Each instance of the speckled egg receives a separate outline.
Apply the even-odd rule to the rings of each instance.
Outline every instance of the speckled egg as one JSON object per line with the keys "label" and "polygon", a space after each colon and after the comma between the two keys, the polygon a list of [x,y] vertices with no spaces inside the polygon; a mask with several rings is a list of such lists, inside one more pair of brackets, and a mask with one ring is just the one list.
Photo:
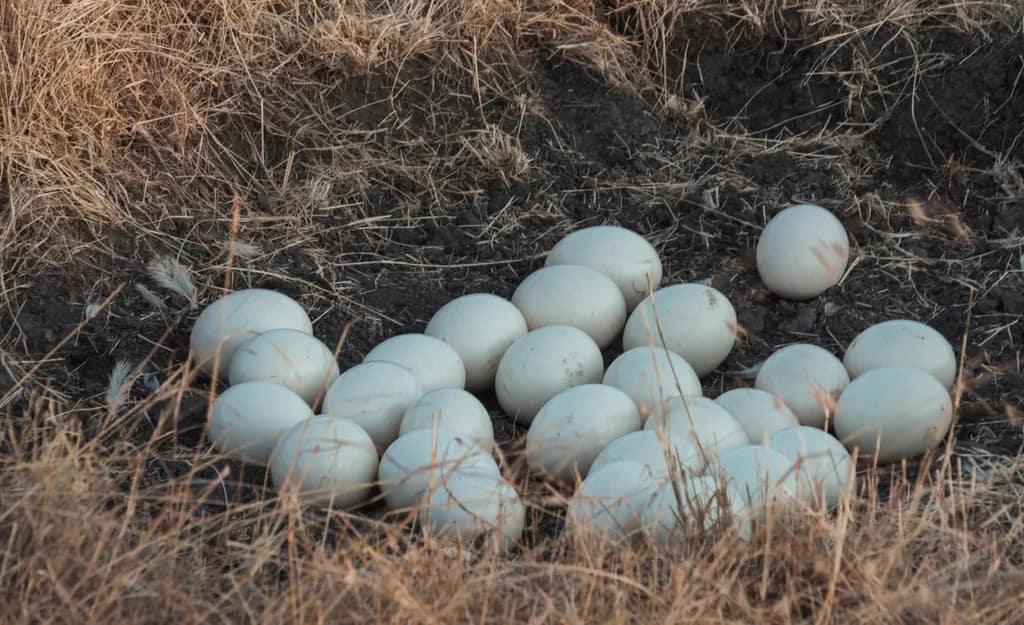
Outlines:
{"label": "speckled egg", "polygon": [[738,327],[735,309],[724,295],[712,287],[699,284],[686,283],[664,287],[642,301],[627,320],[623,335],[623,350],[652,345],[663,347],[682,356],[699,376],[710,373],[726,359],[735,344]]}
{"label": "speckled egg", "polygon": [[530,424],[541,407],[560,392],[575,386],[599,383],[604,372],[604,362],[600,349],[588,335],[579,329],[567,326],[546,326],[532,331],[513,343],[502,357],[498,367],[495,384],[497,400],[504,411],[520,423]]}

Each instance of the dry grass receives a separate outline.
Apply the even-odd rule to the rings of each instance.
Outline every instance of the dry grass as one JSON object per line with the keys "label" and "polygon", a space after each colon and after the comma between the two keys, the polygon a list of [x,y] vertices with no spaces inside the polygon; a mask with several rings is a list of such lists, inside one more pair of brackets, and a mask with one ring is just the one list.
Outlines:
{"label": "dry grass", "polygon": [[[647,174],[593,179],[522,212],[509,201],[467,228],[480,248],[499,246],[512,232],[539,238],[538,219],[557,231],[573,221],[561,202],[574,193],[593,199],[616,193],[654,212],[703,187],[700,220],[679,219],[650,238],[676,259],[738,232],[757,232],[763,207],[730,208],[726,186],[749,187],[737,163],[753,154],[793,153],[799,165],[835,167],[847,213],[858,217],[866,237],[852,263],[874,285],[873,304],[881,314],[900,314],[911,304],[924,319],[943,311],[935,293],[897,288],[924,271],[963,300],[1019,278],[1021,269],[992,262],[993,250],[973,251],[972,233],[936,199],[904,201],[850,190],[886,157],[865,150],[864,137],[888,109],[911,98],[942,60],[922,43],[929,32],[966,32],[982,41],[995,22],[1021,23],[1018,2],[807,0],[789,2],[625,0],[356,0],[184,2],[180,0],[9,0],[0,4],[0,407],[6,417],[0,439],[0,623],[563,623],[1014,623],[1024,620],[1024,464],[960,444],[924,471],[914,466],[863,474],[860,495],[832,516],[777,520],[745,547],[732,535],[713,536],[675,552],[584,547],[557,535],[559,507],[538,484],[520,484],[535,518],[525,544],[510,558],[423,541],[413,529],[361,517],[303,510],[232,470],[189,431],[202,423],[202,393],[165,343],[189,312],[221,287],[229,267],[236,281],[275,277],[300,287],[304,301],[325,318],[368,314],[372,334],[394,320],[359,298],[360,272],[394,267],[440,286],[445,270],[486,271],[511,260],[425,258],[417,242],[396,244],[404,234],[445,217],[452,201],[478,201],[489,182],[545,188],[556,167],[525,150],[519,131],[531,123],[552,129],[552,150],[573,159],[576,148],[527,76],[547,52],[583,68],[608,87],[640,97],[663,122],[689,128],[684,140],[643,147],[630,156],[647,164]],[[728,44],[766,37],[794,19],[818,34],[810,47],[819,53],[805,79],[835,78],[846,94],[835,110],[862,120],[793,136],[774,126],[753,134],[742,120],[713,118],[675,63],[679,33],[694,24],[729,24]],[[32,353],[18,324],[30,276],[53,269],[89,277],[118,272],[84,298],[82,328],[120,314],[160,330],[143,339],[148,356],[123,358],[84,399],[59,351],[95,337],[76,331]],[[967,393],[1022,367],[1011,346],[1021,329],[999,315],[981,315],[969,332],[977,356]],[[699,255],[690,266],[670,266],[669,279],[731,280],[739,257],[721,267]],[[1008,203],[1024,195],[1020,161],[1000,154],[992,170]],[[926,258],[906,246],[922,240],[948,242],[950,258]],[[363,84],[388,95],[367,105],[345,92]],[[989,407],[986,397],[971,398],[1019,428],[1014,405]],[[1020,232],[988,243],[1021,255]],[[285,269],[277,260],[300,248],[309,264]],[[739,346],[740,361],[769,347],[752,339]],[[942,165],[951,179],[972,175],[953,158]],[[121,292],[127,270],[140,278]],[[431,79],[407,80],[410,67]],[[835,311],[837,318],[858,318],[858,311]]]}
{"label": "dry grass", "polygon": [[[35,413],[7,429],[0,485],[0,523],[4,544],[0,574],[3,623],[373,623],[646,622],[725,623],[1010,623],[1019,618],[1024,591],[1023,464],[1002,458],[941,456],[914,480],[897,470],[862,474],[861,497],[844,501],[833,517],[808,515],[762,523],[749,545],[728,531],[708,536],[679,549],[659,551],[642,546],[607,549],[573,541],[549,530],[530,530],[524,544],[511,557],[422,539],[414,530],[342,514],[305,510],[255,483],[248,488],[264,495],[238,497],[239,479],[214,455],[177,446],[172,410],[164,413],[153,429],[144,427],[145,404],[135,404],[120,416],[110,412],[88,437],[74,414]],[[125,426],[152,433],[136,447],[123,445]],[[541,496],[526,499],[533,516],[541,515]],[[180,382],[167,384],[155,397],[175,396]],[[548,501],[544,515],[561,513]]]}
{"label": "dry grass", "polygon": [[[792,3],[553,0],[546,2],[503,0],[444,2],[418,0],[384,3],[344,0],[291,3],[268,0],[229,1],[211,5],[177,2],[99,0],[58,4],[36,0],[13,0],[0,7],[0,76],[0,186],[9,206],[0,234],[0,245],[19,254],[7,254],[4,261],[63,263],[88,250],[82,246],[113,226],[133,231],[166,231],[169,225],[221,217],[234,192],[241,191],[256,205],[269,193],[303,213],[301,203],[359,202],[368,188],[400,174],[429,189],[444,185],[443,158],[467,145],[463,136],[436,135],[377,137],[351,126],[331,102],[337,80],[379,72],[399,92],[403,67],[427,62],[441,81],[470,87],[465,99],[479,109],[497,98],[519,101],[524,114],[543,115],[520,90],[522,66],[537,49],[547,49],[585,66],[613,87],[648,95],[670,114],[698,115],[700,103],[688,102],[685,76],[668,83],[668,52],[677,27],[694,18],[739,19],[743,30],[766,31],[789,13],[822,32],[820,72],[830,72],[830,59],[850,47],[856,57],[858,38],[884,27],[903,29],[900,38],[914,44],[913,32],[938,27],[982,34],[992,20],[1012,19],[1014,3],[901,0],[894,2],[801,1]],[[878,84],[870,57],[854,63],[863,73],[844,77],[854,102],[867,92],[902,93],[913,80],[922,60],[915,51],[902,84]],[[499,176],[523,171],[524,160],[509,150],[481,119],[480,151]],[[267,156],[267,139],[287,136],[291,144],[284,167]],[[325,155],[300,172],[292,165],[308,151]],[[305,202],[295,202],[294,185],[304,185]],[[253,189],[257,178],[267,179],[274,189]],[[408,120],[395,119],[392,128],[401,129]]]}

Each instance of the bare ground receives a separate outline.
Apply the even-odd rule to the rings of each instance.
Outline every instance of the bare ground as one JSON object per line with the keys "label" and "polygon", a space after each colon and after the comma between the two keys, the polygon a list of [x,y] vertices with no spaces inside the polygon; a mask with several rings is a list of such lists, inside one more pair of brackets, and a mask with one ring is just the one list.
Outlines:
{"label": "bare ground", "polygon": [[[854,2],[745,3],[571,2],[225,2],[217,5],[107,0],[59,5],[21,0],[1,6],[0,103],[0,409],[5,413],[0,501],[2,622],[507,622],[1008,623],[1023,621],[1024,582],[1021,325],[1024,308],[1024,9],[1012,3]],[[707,537],[676,553],[575,546],[558,534],[561,493],[521,481],[533,519],[524,545],[511,559],[433,544],[374,508],[354,517],[301,510],[268,492],[265,474],[218,459],[201,438],[210,386],[185,368],[189,322],[225,286],[267,286],[295,296],[312,312],[318,337],[341,346],[342,365],[353,364],[382,336],[422,329],[432,312],[453,296],[479,290],[507,296],[561,235],[579,226],[607,222],[634,228],[657,244],[670,281],[710,280],[734,302],[746,335],[720,372],[705,382],[709,393],[747,383],[741,374],[783,343],[811,340],[838,353],[867,324],[898,316],[928,321],[965,353],[953,443],[925,461],[864,473],[860,494],[833,517],[776,522],[745,548],[731,535]],[[776,209],[800,200],[835,209],[854,241],[853,261],[840,286],[807,305],[780,302],[760,286],[750,256],[759,230]],[[523,474],[514,454],[521,434],[493,406],[512,474]]]}

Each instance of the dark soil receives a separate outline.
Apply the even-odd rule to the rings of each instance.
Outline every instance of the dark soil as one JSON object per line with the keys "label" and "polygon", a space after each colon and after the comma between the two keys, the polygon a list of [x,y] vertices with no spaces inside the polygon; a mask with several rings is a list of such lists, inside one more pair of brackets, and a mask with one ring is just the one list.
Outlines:
{"label": "dark soil", "polygon": [[[1014,189],[1012,174],[1024,175],[1024,97],[1022,37],[994,32],[995,43],[941,31],[918,42],[932,69],[915,82],[906,73],[913,56],[904,39],[866,35],[824,57],[807,26],[783,21],[784,32],[735,39],[713,24],[692,24],[677,44],[674,68],[685,78],[684,98],[697,112],[675,117],[662,114],[647,99],[616,91],[571,62],[542,50],[522,62],[521,91],[543,115],[523,114],[511,98],[492,94],[482,107],[488,122],[517,137],[532,160],[530,174],[518,181],[463,164],[457,141],[428,146],[456,166],[435,172],[445,180],[438,194],[416,176],[385,172],[371,175],[369,188],[334,191],[356,204],[314,214],[316,238],[253,264],[241,259],[235,285],[276,288],[308,304],[318,337],[333,346],[356,317],[342,354],[343,367],[357,363],[373,344],[394,333],[422,331],[433,312],[452,297],[481,290],[508,297],[526,274],[542,265],[544,252],[569,230],[612,222],[648,235],[662,253],[667,283],[709,279],[732,300],[747,334],[721,369],[734,372],[753,366],[785,342],[815,342],[839,354],[858,332],[878,321],[901,316],[926,321],[959,347],[969,314],[965,377],[971,384],[963,400],[957,438],[999,453],[1016,454],[1024,439],[1011,407],[1022,405],[1021,346],[1024,342],[1024,280],[1020,266],[1024,231],[1024,189]],[[69,376],[77,400],[99,403],[116,360],[152,358],[149,370],[156,379],[186,357],[192,312],[156,312],[133,288],[137,282],[153,287],[135,258],[165,251],[160,245],[122,232],[112,240],[119,257],[102,259],[91,269],[35,277],[15,318],[28,354],[39,359],[83,319],[84,306],[126,282],[123,294],[41,370],[49,376]],[[850,231],[856,263],[842,284],[809,303],[784,303],[763,290],[751,261],[759,225],[788,202],[816,202],[835,211]],[[392,80],[374,77],[339,82],[331,113],[354,130],[381,131],[380,148],[395,149],[412,127],[428,135],[481,127],[479,108],[468,85],[446,84],[425,67],[409,63],[394,94]],[[229,137],[249,164],[247,215],[283,215],[295,198],[274,186],[289,152],[308,147],[295,137],[269,137],[267,163],[258,162],[238,135]],[[197,444],[205,412],[205,381],[199,381],[181,409],[182,443]],[[297,179],[319,172],[325,163],[313,152],[298,152]],[[845,73],[867,57],[886,67],[873,80]],[[705,380],[709,396],[745,381],[720,372]],[[921,226],[898,204],[916,200],[935,221]],[[495,410],[496,431],[505,443],[523,434]],[[224,277],[211,272],[200,275],[208,302]],[[363,219],[392,217],[370,235],[353,225]],[[282,246],[243,225],[242,235],[272,249]],[[203,266],[212,259],[198,241],[186,252]],[[224,240],[222,227],[198,228],[206,242]],[[165,480],[179,471],[166,462],[158,470]],[[970,231],[969,242],[958,240],[956,223]],[[140,381],[132,391],[136,400],[148,392]]]}

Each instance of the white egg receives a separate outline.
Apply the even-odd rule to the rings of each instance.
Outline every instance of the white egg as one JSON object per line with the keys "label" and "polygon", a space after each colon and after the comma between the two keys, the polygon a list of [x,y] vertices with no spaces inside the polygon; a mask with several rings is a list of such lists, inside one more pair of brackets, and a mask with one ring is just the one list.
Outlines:
{"label": "white egg", "polygon": [[457,298],[442,306],[431,318],[424,332],[451,345],[461,358],[466,371],[466,390],[476,393],[487,391],[493,387],[497,368],[502,356],[511,344],[528,332],[527,324],[519,310],[508,300],[492,294],[469,294]]}
{"label": "white egg", "polygon": [[265,289],[245,289],[230,293],[211,303],[198,316],[193,326],[190,337],[190,347],[194,361],[205,373],[212,375],[216,363],[219,379],[227,380],[233,356],[238,348],[256,334],[279,328],[288,328],[312,334],[312,322],[303,308],[293,299],[281,293]]}
{"label": "white egg", "polygon": [[813,502],[831,508],[837,504],[845,492],[855,484],[851,458],[848,452],[839,440],[821,429],[806,426],[797,426],[773,432],[769,442],[769,447],[790,459],[797,470],[801,486]]}
{"label": "white egg", "polygon": [[209,439],[218,450],[227,456],[264,467],[269,461],[274,448],[282,434],[296,424],[314,416],[310,407],[299,395],[284,387],[261,380],[233,385],[216,398],[212,407],[208,427]]}
{"label": "white egg", "polygon": [[835,423],[836,436],[850,450],[860,448],[859,458],[868,461],[877,460],[877,464],[887,464],[917,456],[931,449],[941,442],[947,433],[952,421],[952,404],[949,392],[937,378],[922,369],[905,366],[893,366],[873,369],[861,375],[848,385],[840,397],[836,408]]}
{"label": "white egg", "polygon": [[374,486],[377,474],[378,460],[377,452],[372,440],[362,428],[351,420],[320,416],[297,424],[283,434],[276,447],[270,465],[272,482],[280,489],[290,486],[297,487],[301,500],[312,505],[337,509],[349,509],[367,500]]}
{"label": "white egg", "polygon": [[628,433],[614,440],[601,450],[590,466],[590,471],[597,471],[601,467],[614,462],[625,461],[638,462],[650,466],[657,476],[666,479],[675,474],[677,469],[687,473],[702,471],[705,465],[705,458],[693,439],[681,433],[672,433],[648,429]]}
{"label": "white egg", "polygon": [[727,358],[735,343],[738,324],[735,310],[724,294],[709,286],[689,283],[666,286],[642,301],[631,314],[625,326],[623,337],[623,350],[652,345],[663,347],[682,356],[699,376],[710,373]]}
{"label": "white egg", "polygon": [[437,484],[450,472],[465,468],[470,468],[499,475],[500,471],[494,459],[464,434],[444,429],[418,429],[402,435],[387,448],[381,457],[378,474],[380,489],[386,504],[391,510],[406,510],[418,505],[431,485]]}
{"label": "white egg", "polygon": [[799,421],[781,398],[766,391],[754,388],[738,388],[726,392],[715,398],[715,402],[725,408],[743,428],[750,442],[754,444],[763,444],[774,432],[799,425]]}
{"label": "white egg", "polygon": [[800,483],[792,461],[784,455],[763,445],[749,445],[733,449],[720,455],[711,468],[711,472],[728,491],[735,520],[743,526],[750,520],[756,518],[774,504],[792,504],[801,500]]}
{"label": "white egg", "polygon": [[462,469],[448,474],[439,486],[426,494],[417,514],[421,526],[445,537],[458,540],[474,540],[487,534],[501,551],[509,550],[520,538],[525,525],[525,507],[514,488],[498,475],[471,469]]}
{"label": "white egg", "polygon": [[543,405],[560,392],[579,385],[599,383],[603,374],[603,357],[599,348],[589,336],[581,330],[567,326],[546,326],[532,331],[514,342],[501,358],[497,371],[495,383],[496,397],[504,411],[520,423],[529,424]]}
{"label": "white egg", "polygon": [[579,486],[569,502],[566,521],[567,529],[572,533],[583,538],[595,538],[617,542],[635,537],[640,533],[642,513],[663,482],[657,478],[650,466],[637,462],[613,462],[589,473],[587,477]]}
{"label": "white egg", "polygon": [[700,380],[688,362],[681,356],[660,347],[637,347],[624,352],[609,364],[603,379],[603,384],[618,388],[626,393],[637,403],[642,418],[646,418],[672,397],[703,394]]}
{"label": "white egg", "polygon": [[604,274],[616,283],[622,293],[628,310],[632,310],[650,292],[659,288],[663,275],[662,265],[656,249],[643,237],[637,233],[621,227],[604,225],[584,228],[567,235],[554,245],[546,259],[546,266],[563,265],[580,265],[590,267]]}
{"label": "white egg", "polygon": [[926,324],[911,320],[896,319],[878,323],[862,331],[851,343],[847,349],[843,362],[851,378],[855,378],[870,370],[885,366],[913,366],[931,373],[949,390],[953,387],[957,373],[957,357],[952,346],[944,336]]}
{"label": "white egg", "polygon": [[465,434],[483,449],[490,450],[494,445],[494,434],[492,420],[485,406],[473,395],[467,391],[457,388],[442,388],[428,392],[406,410],[402,419],[399,432],[400,436],[414,430],[422,429],[441,428]]}
{"label": "white egg", "polygon": [[707,475],[690,475],[683,478],[678,484],[670,481],[663,484],[641,515],[641,526],[646,535],[658,546],[665,547],[683,544],[690,533],[711,531],[723,518],[721,504],[724,497],[719,496],[718,484],[714,477]]}
{"label": "white egg", "polygon": [[452,346],[438,338],[424,334],[409,333],[399,335],[386,339],[371,350],[364,358],[364,362],[386,361],[398,364],[410,370],[424,392],[445,388],[464,388],[466,383],[466,370],[462,359]]}
{"label": "white egg", "polygon": [[366,430],[379,450],[383,450],[397,438],[404,412],[423,395],[416,378],[407,368],[389,362],[375,361],[358,364],[342,373],[329,388],[324,400],[322,411],[331,416],[351,419]]}
{"label": "white egg", "polygon": [[290,329],[274,329],[259,334],[242,344],[233,356],[228,376],[231,385],[252,381],[266,381],[286,387],[295,392],[311,406],[316,406],[339,374],[339,368],[332,351],[320,341],[306,332]]}
{"label": "white egg", "polygon": [[557,394],[542,406],[530,425],[527,435],[525,455],[531,469],[562,481],[571,481],[575,474],[586,475],[593,461],[605,446],[625,434],[640,429],[641,421],[636,405],[628,395],[613,387],[596,384],[587,384],[567,389]]}
{"label": "white egg", "polygon": [[740,424],[721,406],[709,398],[700,396],[675,397],[668,401],[664,413],[653,414],[645,424],[645,430],[665,431],[670,433],[689,437],[703,453],[705,461],[709,461],[726,451],[750,444],[749,439]]}
{"label": "white egg", "polygon": [[849,376],[841,361],[826,349],[810,344],[792,344],[778,350],[768,357],[762,365],[755,381],[755,387],[778,396],[796,416],[800,424],[823,428],[834,407],[836,399],[849,382]]}
{"label": "white egg", "polygon": [[839,282],[846,268],[850,253],[848,235],[841,222],[829,211],[817,205],[801,204],[791,206],[779,212],[766,224],[757,243],[756,261],[761,280],[767,288],[781,298],[796,301],[811,300]]}
{"label": "white egg", "polygon": [[542,268],[526,277],[513,294],[511,301],[522,313],[530,330],[545,326],[560,325],[575,327],[587,333],[602,349],[610,345],[623,329],[627,313],[624,299],[617,285],[608,277],[595,269],[578,265],[555,265]]}

